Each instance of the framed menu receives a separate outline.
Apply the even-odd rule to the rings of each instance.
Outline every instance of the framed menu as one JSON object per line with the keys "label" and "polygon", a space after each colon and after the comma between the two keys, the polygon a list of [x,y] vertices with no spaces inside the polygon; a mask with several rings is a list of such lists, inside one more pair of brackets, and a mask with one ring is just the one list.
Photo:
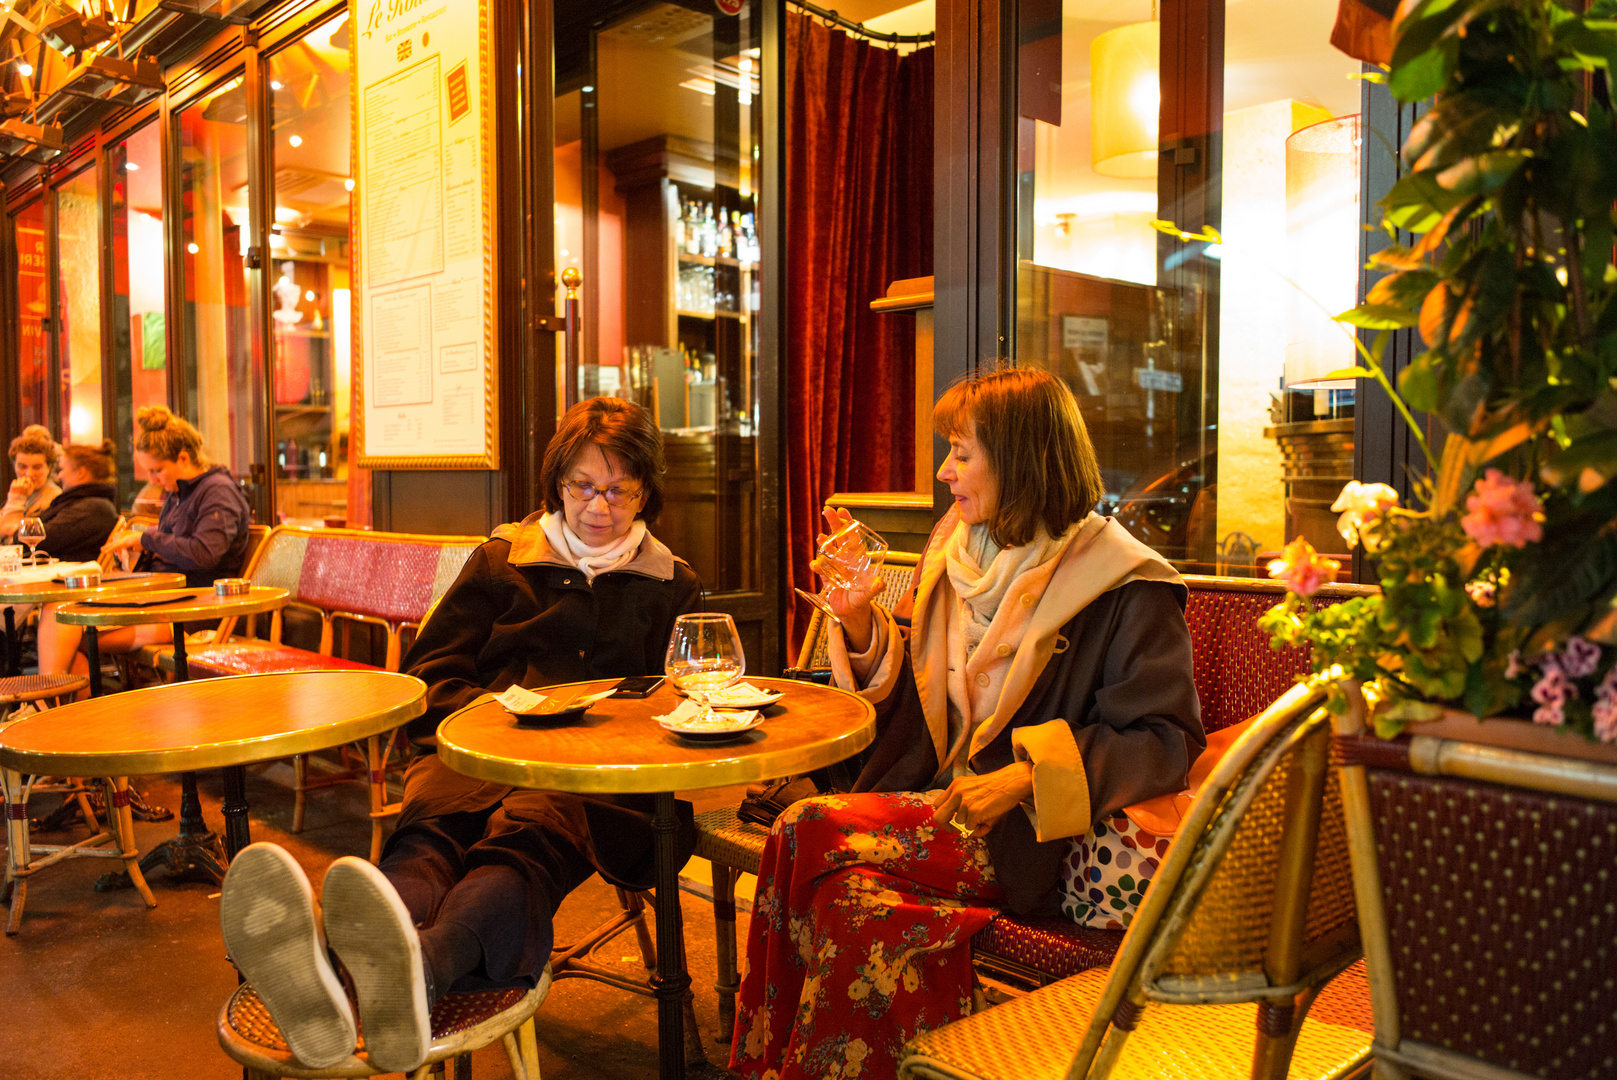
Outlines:
{"label": "framed menu", "polygon": [[498,469],[498,440],[493,143],[494,124],[489,36],[491,0],[351,0],[354,195],[354,426],[359,467],[377,469]]}

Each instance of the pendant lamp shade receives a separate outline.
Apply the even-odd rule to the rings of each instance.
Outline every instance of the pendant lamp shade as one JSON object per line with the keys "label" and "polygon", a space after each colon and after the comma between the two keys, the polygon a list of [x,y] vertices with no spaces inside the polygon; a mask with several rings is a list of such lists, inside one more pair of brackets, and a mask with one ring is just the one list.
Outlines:
{"label": "pendant lamp shade", "polygon": [[1092,166],[1095,172],[1107,177],[1144,178],[1156,176],[1159,152],[1160,77],[1159,72],[1160,34],[1159,22],[1149,21],[1120,27],[1097,36],[1091,43],[1091,134]]}
{"label": "pendant lamp shade", "polygon": [[1345,389],[1354,386],[1352,380],[1327,380],[1328,374],[1357,364],[1354,342],[1330,316],[1356,305],[1360,261],[1360,157],[1362,140],[1360,118],[1355,114],[1312,124],[1293,133],[1285,142],[1289,274],[1297,287],[1292,296],[1290,326],[1284,364],[1284,384],[1289,389]]}

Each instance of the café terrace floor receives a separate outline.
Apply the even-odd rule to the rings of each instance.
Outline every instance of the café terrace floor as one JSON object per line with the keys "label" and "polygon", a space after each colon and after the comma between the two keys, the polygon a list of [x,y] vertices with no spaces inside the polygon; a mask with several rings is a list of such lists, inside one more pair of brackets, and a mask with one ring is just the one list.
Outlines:
{"label": "caf\u00e9 terrace floor", "polygon": [[[21,933],[0,941],[0,1076],[12,1080],[155,1080],[240,1078],[241,1070],[218,1047],[214,1030],[218,1012],[237,982],[220,940],[217,886],[157,872],[149,877],[158,905],[148,911],[132,890],[98,895],[91,886],[113,864],[101,859],[75,859],[40,873],[30,883]],[[655,1001],[592,980],[568,979],[556,982],[536,1017],[541,1074],[547,1080],[653,1080],[657,1073]],[[253,838],[286,845],[317,885],[329,864],[340,855],[366,853],[369,833],[366,789],[357,782],[310,793],[304,832],[291,834],[291,764],[282,762],[247,770]],[[682,891],[688,961],[709,1066],[688,1069],[690,1080],[723,1080],[729,1044],[717,1042],[713,914],[709,901]],[[615,891],[596,876],[569,897],[556,917],[556,941],[564,943],[606,920],[617,908]],[[475,1080],[495,1080],[513,1075],[498,1042],[472,1056]],[[178,810],[178,777],[147,777],[135,781],[150,801]],[[603,947],[596,959],[642,971],[632,932]],[[220,773],[201,775],[204,815],[215,829],[222,827]],[[134,823],[142,852],[174,834],[177,822]],[[738,787],[688,795],[700,810],[735,803],[743,793]],[[66,843],[85,835],[82,825],[33,838],[36,843]],[[708,881],[706,863],[694,859],[683,875]],[[738,927],[745,942],[746,914]]]}

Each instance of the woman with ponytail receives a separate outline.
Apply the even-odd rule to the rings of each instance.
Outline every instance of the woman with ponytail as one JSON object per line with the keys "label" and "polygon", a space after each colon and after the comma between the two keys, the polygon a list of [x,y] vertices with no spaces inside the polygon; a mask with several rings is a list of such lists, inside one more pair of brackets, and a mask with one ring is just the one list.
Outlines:
{"label": "woman with ponytail", "polygon": [[115,489],[111,481],[115,466],[116,447],[109,439],[98,445],[69,445],[62,448],[59,479],[62,490],[38,515],[46,528],[46,536],[38,548],[64,562],[95,561],[116,524],[118,515],[114,505]]}

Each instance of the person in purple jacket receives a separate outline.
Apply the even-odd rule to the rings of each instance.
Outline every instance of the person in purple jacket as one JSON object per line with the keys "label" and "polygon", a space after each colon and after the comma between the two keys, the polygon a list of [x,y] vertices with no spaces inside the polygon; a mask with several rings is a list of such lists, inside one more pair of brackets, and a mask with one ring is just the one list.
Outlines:
{"label": "person in purple jacket", "polygon": [[[103,552],[138,550],[137,570],[185,573],[188,588],[207,587],[217,578],[240,575],[249,538],[250,506],[227,467],[208,464],[199,430],[161,405],[141,407],[136,414],[135,462],[166,492],[157,526],[142,532],[127,530],[113,534],[103,548]],[[87,671],[87,660],[79,650],[83,629],[56,623],[53,605],[42,612],[38,643],[41,674]],[[172,642],[172,626],[161,623],[101,631],[98,644],[102,653],[130,652],[146,645]]]}

